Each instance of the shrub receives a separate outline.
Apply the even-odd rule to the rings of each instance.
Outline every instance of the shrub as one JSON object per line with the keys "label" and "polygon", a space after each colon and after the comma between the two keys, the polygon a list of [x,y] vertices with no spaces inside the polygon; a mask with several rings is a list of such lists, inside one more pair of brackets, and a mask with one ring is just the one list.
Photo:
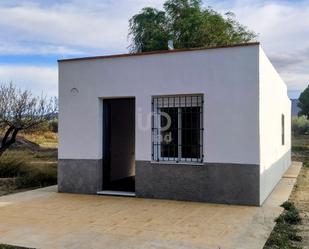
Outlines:
{"label": "shrub", "polygon": [[309,132],[309,121],[306,116],[302,116],[298,117],[293,117],[292,120],[292,131],[294,135],[299,135],[308,134]]}
{"label": "shrub", "polygon": [[39,171],[35,171],[30,173],[25,176],[18,178],[16,182],[17,188],[21,188],[38,187],[43,187],[57,184],[57,178],[56,174],[52,173]]}
{"label": "shrub", "polygon": [[282,207],[286,210],[289,210],[287,211],[295,209],[295,207],[293,203],[288,201],[286,201],[280,206]]}
{"label": "shrub", "polygon": [[276,219],[276,225],[265,245],[264,249],[271,249],[275,248],[286,249],[301,249],[301,247],[294,243],[297,242],[302,241],[302,237],[298,235],[298,229],[292,225],[301,224],[301,219],[298,210],[292,202],[286,201],[280,206],[285,209],[283,213]]}
{"label": "shrub", "polygon": [[48,127],[49,125],[49,131],[51,131],[57,133],[58,131],[58,119],[54,119],[50,121],[49,122]]}
{"label": "shrub", "polygon": [[299,152],[303,151],[307,151],[308,149],[306,145],[292,145],[292,150],[295,151],[299,151]]}
{"label": "shrub", "polygon": [[291,225],[296,225],[301,223],[301,218],[299,214],[299,212],[293,203],[291,202],[286,201],[281,205],[285,210],[275,221],[278,223],[287,223]]}
{"label": "shrub", "polygon": [[293,241],[300,241],[303,239],[298,235],[297,234],[297,230],[294,228],[286,224],[277,224],[271,234],[265,246],[266,248],[295,249],[299,249],[300,247],[293,245]]}
{"label": "shrub", "polygon": [[24,133],[30,133],[41,132],[45,132],[49,131],[49,121],[44,121],[46,122],[41,123],[35,130],[31,129],[28,131]]}
{"label": "shrub", "polygon": [[1,159],[0,166],[0,178],[5,178],[16,177],[20,175],[21,168],[23,165],[24,164],[23,161],[15,160],[16,159],[12,159],[10,160],[2,161]]}
{"label": "shrub", "polygon": [[301,219],[299,214],[297,210],[295,210],[291,211],[285,212],[279,216],[276,220],[277,223],[287,223],[291,225],[296,225],[301,223]]}
{"label": "shrub", "polygon": [[5,153],[0,159],[0,178],[10,178],[12,177],[17,178],[15,182],[17,188],[39,187],[43,187],[56,184],[57,182],[57,163],[30,163],[32,155],[26,151],[14,150],[10,150]]}
{"label": "shrub", "polygon": [[34,153],[33,157],[37,159],[51,160],[57,160],[58,154],[58,153],[57,149],[44,149],[46,150],[42,150],[38,153]]}
{"label": "shrub", "polygon": [[28,156],[24,153],[16,153],[13,151],[8,151],[0,157],[0,178],[5,178],[16,177],[21,176],[25,174],[26,164],[27,158]]}
{"label": "shrub", "polygon": [[307,168],[309,168],[309,161],[307,161],[303,163],[303,166]]}
{"label": "shrub", "polygon": [[50,164],[46,165],[42,164],[43,165],[29,166],[28,167],[27,173],[23,176],[18,178],[16,182],[17,188],[39,187],[43,187],[57,184],[57,167],[56,163],[54,165],[50,165]]}

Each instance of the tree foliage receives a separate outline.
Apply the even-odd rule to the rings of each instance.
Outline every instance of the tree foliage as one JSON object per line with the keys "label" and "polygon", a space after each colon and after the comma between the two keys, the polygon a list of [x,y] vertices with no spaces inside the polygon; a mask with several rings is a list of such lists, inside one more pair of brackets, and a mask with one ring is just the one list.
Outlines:
{"label": "tree foliage", "polygon": [[130,29],[129,36],[132,42],[130,48],[131,52],[143,52],[160,50],[164,50],[168,49],[168,40],[173,40],[175,48],[183,48],[206,47],[249,42],[255,39],[257,35],[238,22],[233,13],[229,12],[223,15],[215,11],[210,7],[203,9],[201,0],[167,0],[164,4],[164,11],[160,11],[154,8],[145,8],[131,18],[129,27]]}
{"label": "tree foliage", "polygon": [[3,131],[4,135],[1,141],[0,148],[0,156],[13,144],[15,143],[17,134],[21,131],[26,131],[36,129],[43,123],[49,120],[54,114],[57,110],[57,100],[54,98],[48,99],[42,96],[40,97],[34,97],[30,91],[26,90],[22,90],[14,86],[11,82],[9,85],[0,85],[0,129]]}
{"label": "tree foliage", "polygon": [[297,117],[293,117],[292,120],[292,131],[294,135],[301,135],[308,134],[309,132],[309,121],[306,116],[301,116]]}
{"label": "tree foliage", "polygon": [[144,8],[141,13],[136,15],[130,19],[130,35],[134,36],[134,42],[131,46],[131,51],[152,51],[154,47],[157,50],[162,50],[166,49],[169,37],[167,29],[167,20],[164,11],[159,11],[153,8]]}
{"label": "tree foliage", "polygon": [[299,113],[298,114],[299,116],[303,115],[307,116],[308,119],[309,117],[309,85],[301,94],[298,100],[298,104],[297,104],[300,109],[301,109]]}

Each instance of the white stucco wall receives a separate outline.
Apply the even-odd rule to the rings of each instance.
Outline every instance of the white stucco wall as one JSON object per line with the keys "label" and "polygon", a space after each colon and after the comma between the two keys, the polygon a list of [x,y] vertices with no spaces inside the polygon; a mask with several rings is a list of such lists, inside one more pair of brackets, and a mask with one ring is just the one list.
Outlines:
{"label": "white stucco wall", "polygon": [[[102,98],[117,97],[136,97],[136,160],[151,160],[151,127],[142,130],[140,123],[146,123],[151,111],[151,96],[156,95],[166,95],[200,93],[204,95],[204,158],[204,162],[231,163],[260,164],[259,154],[258,87],[259,46],[255,45],[195,51],[113,58],[59,62],[59,102],[60,106],[59,143],[59,159],[102,159]],[[73,88],[77,88],[79,93],[75,96],[69,91]]]}
{"label": "white stucco wall", "polygon": [[[259,87],[259,112],[260,118],[259,122],[260,126],[260,203],[262,204],[267,197],[271,192],[291,163],[291,103],[287,94],[287,87],[264,53],[262,49],[260,49],[259,58],[260,56],[259,73],[260,82]],[[281,117],[282,113],[285,117],[285,144],[282,146],[281,133]]]}

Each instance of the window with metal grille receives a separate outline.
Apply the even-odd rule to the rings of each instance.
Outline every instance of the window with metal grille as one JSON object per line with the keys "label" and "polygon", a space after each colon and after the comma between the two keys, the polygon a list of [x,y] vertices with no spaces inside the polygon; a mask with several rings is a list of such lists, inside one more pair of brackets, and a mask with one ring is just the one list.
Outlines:
{"label": "window with metal grille", "polygon": [[179,96],[169,96],[153,97],[152,102],[152,160],[157,161],[193,162],[203,163],[203,95],[181,95]]}

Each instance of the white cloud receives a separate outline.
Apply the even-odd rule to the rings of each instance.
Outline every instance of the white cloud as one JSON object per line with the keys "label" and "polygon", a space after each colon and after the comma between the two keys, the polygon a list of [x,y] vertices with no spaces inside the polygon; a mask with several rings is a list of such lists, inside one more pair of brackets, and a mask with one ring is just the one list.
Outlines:
{"label": "white cloud", "polygon": [[58,80],[58,76],[57,67],[30,66],[24,65],[0,65],[0,84],[7,84],[10,82],[12,82],[19,87],[31,90],[34,94],[39,95],[42,93],[49,96],[58,96],[58,88],[57,84]]}
{"label": "white cloud", "polygon": [[[62,58],[68,55],[75,56],[85,54],[104,54],[127,51],[128,42],[127,38],[128,28],[128,19],[143,7],[149,5],[155,7],[159,7],[163,1],[139,0],[100,1],[96,0],[85,1],[81,0],[64,1],[10,0],[2,0],[0,4],[0,55],[57,55]],[[32,90],[35,94],[39,94],[43,91],[50,96],[57,96],[57,69],[55,60],[55,67],[41,66],[18,65],[12,64],[0,65],[0,83],[7,83],[11,81],[20,87]]]}
{"label": "white cloud", "polygon": [[[0,55],[37,54],[47,55],[54,54],[60,57],[81,55],[106,54],[122,52],[126,52],[129,44],[127,39],[128,27],[128,19],[142,8],[146,6],[161,8],[164,0],[87,0],[1,0],[0,5]],[[309,73],[307,69],[309,65],[309,0],[295,1],[284,1],[274,0],[270,1],[240,0],[231,1],[205,0],[204,5],[209,5],[222,13],[233,11],[239,21],[258,33],[264,49],[288,85],[289,90],[301,90],[308,85]],[[32,76],[30,80],[39,81],[34,78],[39,77],[43,80],[39,73]],[[16,69],[16,66],[6,65],[6,69],[12,68]],[[57,78],[53,76],[54,81],[56,86]],[[57,70],[53,69],[55,76]]]}
{"label": "white cloud", "polygon": [[109,19],[102,17],[87,15],[81,15],[77,13],[58,12],[55,10],[47,10],[34,7],[15,7],[13,8],[0,9],[1,20],[0,25],[1,29],[7,29],[6,33],[11,33],[10,30],[14,31],[14,34],[19,33],[19,38],[24,39],[31,40],[35,42],[42,42],[58,44],[64,44],[68,46],[79,46],[99,48],[108,48],[115,49],[125,46],[125,40],[122,36],[126,34],[126,28],[120,23],[123,21],[116,19]]}
{"label": "white cloud", "polygon": [[[83,48],[85,51],[92,50],[103,53],[106,51],[126,51],[128,44],[127,36],[128,32],[128,19],[143,7],[148,5],[158,7],[164,1],[137,0],[101,1],[85,1],[75,0],[70,2],[66,1],[62,3],[56,2],[54,4],[46,6],[38,4],[38,1],[22,2],[22,4],[10,6],[0,4],[0,28],[5,36],[10,38],[10,41],[15,40],[23,44],[25,41],[37,43],[40,42],[50,44],[61,45],[61,47],[76,47]],[[0,35],[0,41],[4,39],[4,35]]]}
{"label": "white cloud", "polygon": [[309,70],[308,72],[309,61],[309,1],[264,1],[242,0],[232,2],[223,2],[217,4],[213,2],[212,6],[223,12],[230,10],[236,14],[238,20],[259,34],[259,39],[264,50],[287,84],[290,91],[296,90],[301,91],[308,85],[309,79]]}
{"label": "white cloud", "polygon": [[26,44],[0,41],[0,55],[63,55],[61,54],[68,55],[82,55],[85,53],[80,50],[74,48],[70,48],[65,46],[49,44]]}

